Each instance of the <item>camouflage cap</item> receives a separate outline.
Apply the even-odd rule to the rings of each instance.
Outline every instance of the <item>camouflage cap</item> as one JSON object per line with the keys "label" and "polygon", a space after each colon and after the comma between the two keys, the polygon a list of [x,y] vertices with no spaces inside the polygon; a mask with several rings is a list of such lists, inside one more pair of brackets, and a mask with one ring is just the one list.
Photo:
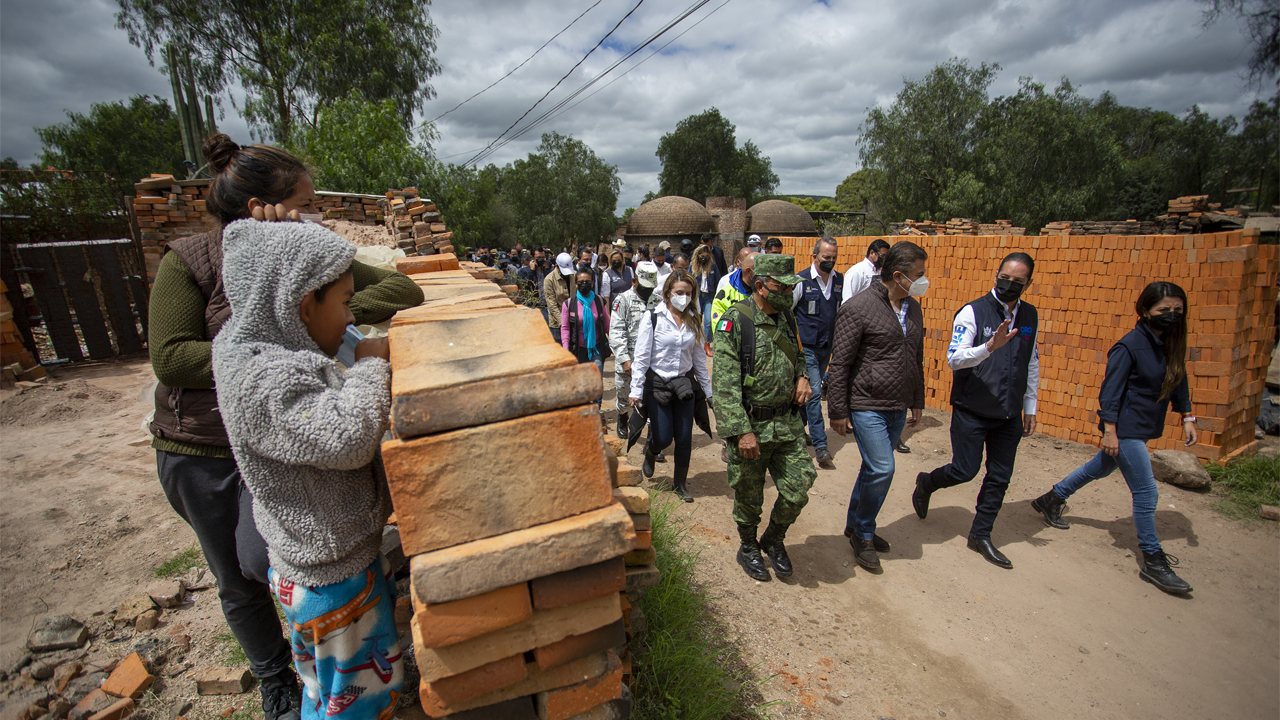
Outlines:
{"label": "camouflage cap", "polygon": [[754,256],[754,277],[759,278],[769,277],[785,285],[795,285],[803,280],[794,273],[794,258],[788,255],[776,254],[760,254]]}

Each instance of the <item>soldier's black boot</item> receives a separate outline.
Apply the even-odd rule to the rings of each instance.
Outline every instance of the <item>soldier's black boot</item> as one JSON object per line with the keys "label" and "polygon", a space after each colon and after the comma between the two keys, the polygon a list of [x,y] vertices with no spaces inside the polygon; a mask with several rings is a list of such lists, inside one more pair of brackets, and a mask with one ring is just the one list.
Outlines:
{"label": "soldier's black boot", "polygon": [[617,430],[616,428],[617,436],[621,439],[627,439],[628,435],[628,424],[629,416],[625,413],[619,413],[617,420]]}
{"label": "soldier's black boot", "polygon": [[775,573],[780,577],[787,577],[793,574],[793,568],[783,542],[788,526],[775,523],[771,521],[766,530],[759,540],[759,545],[762,552],[767,555]]}
{"label": "soldier's black boot", "polygon": [[689,503],[694,502],[694,497],[688,492],[687,486],[688,466],[682,468],[677,465],[674,471],[673,490],[684,502]]}
{"label": "soldier's black boot", "polygon": [[644,458],[642,466],[642,473],[645,478],[652,478],[655,468],[655,462],[656,458],[650,447],[649,443],[646,441],[644,448]]}
{"label": "soldier's black boot", "polygon": [[1182,594],[1191,592],[1193,588],[1176,574],[1171,567],[1180,564],[1177,558],[1166,554],[1162,550],[1152,554],[1143,553],[1144,563],[1140,571],[1140,577],[1146,581],[1151,583],[1166,593],[1175,594]]}
{"label": "soldier's black boot", "polygon": [[1061,498],[1051,489],[1050,491],[1032,501],[1031,505],[1033,509],[1043,514],[1046,524],[1057,529],[1069,529],[1070,525],[1062,519],[1062,514],[1066,508],[1066,501]]}
{"label": "soldier's black boot", "polygon": [[756,527],[748,525],[738,525],[741,544],[736,557],[737,561],[749,577],[758,581],[770,581],[771,577],[762,556],[760,546],[756,536]]}

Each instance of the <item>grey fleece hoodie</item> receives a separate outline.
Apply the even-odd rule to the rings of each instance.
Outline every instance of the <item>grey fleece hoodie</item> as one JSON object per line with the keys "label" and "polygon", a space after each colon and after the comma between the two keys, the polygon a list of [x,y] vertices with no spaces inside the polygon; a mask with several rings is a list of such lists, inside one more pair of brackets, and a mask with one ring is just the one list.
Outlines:
{"label": "grey fleece hoodie", "polygon": [[380,550],[382,528],[392,509],[378,450],[389,412],[390,364],[379,358],[364,358],[344,373],[311,339],[300,317],[300,303],[309,292],[337,278],[349,267],[356,249],[335,233],[314,223],[272,223],[244,220],[228,225],[223,234],[223,281],[233,315],[213,342],[212,359],[219,404],[241,475],[253,496],[256,525],[268,545],[270,565],[286,579],[310,586],[329,585],[351,577],[371,564]]}

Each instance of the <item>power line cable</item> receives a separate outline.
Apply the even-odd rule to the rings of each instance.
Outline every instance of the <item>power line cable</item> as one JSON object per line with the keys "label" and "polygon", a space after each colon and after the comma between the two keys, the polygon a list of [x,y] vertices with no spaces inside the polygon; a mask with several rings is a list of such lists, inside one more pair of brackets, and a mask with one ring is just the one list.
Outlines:
{"label": "power line cable", "polygon": [[[557,88],[597,49],[642,5],[645,0],[639,0],[628,13],[603,37],[563,76],[532,106],[487,146],[486,151],[490,148],[508,132],[518,124]],[[465,165],[474,164],[479,155],[468,161]]]}
{"label": "power line cable", "polygon": [[485,159],[525,133],[547,121],[551,115],[584,92],[619,66],[628,60],[710,2],[710,0],[697,0],[696,2],[653,34],[643,42],[600,73],[509,137],[505,137],[507,130],[483,151],[466,163],[473,164]]}
{"label": "power line cable", "polygon": [[452,108],[431,120],[432,123],[455,111],[475,98],[497,85],[525,65],[535,57],[552,42],[565,32],[589,12],[600,4],[604,0],[597,0],[560,31],[542,45],[536,51],[514,68],[492,83]]}
{"label": "power line cable", "polygon": [[581,104],[619,80],[626,75],[660,52],[716,13],[733,0],[725,0],[720,5],[674,38],[652,52],[640,61],[601,87],[572,105],[550,117],[548,121],[553,120]]}

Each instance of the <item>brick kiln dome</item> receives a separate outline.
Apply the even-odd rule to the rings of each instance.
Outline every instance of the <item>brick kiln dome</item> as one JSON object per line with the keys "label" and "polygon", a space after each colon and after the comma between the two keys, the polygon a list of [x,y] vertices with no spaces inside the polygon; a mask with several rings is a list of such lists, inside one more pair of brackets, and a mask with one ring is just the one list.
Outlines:
{"label": "brick kiln dome", "polygon": [[775,199],[761,202],[747,210],[747,232],[761,235],[798,236],[818,235],[816,226],[810,214],[799,206],[788,201]]}
{"label": "brick kiln dome", "polygon": [[664,196],[643,204],[633,212],[627,224],[626,236],[631,237],[691,235],[714,232],[714,220],[705,207],[691,199],[679,196]]}

